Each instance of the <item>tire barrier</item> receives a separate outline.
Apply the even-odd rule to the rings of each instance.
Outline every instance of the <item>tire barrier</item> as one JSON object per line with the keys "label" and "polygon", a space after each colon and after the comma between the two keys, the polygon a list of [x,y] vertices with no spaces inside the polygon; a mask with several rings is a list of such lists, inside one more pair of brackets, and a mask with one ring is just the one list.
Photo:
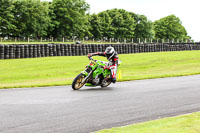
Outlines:
{"label": "tire barrier", "polygon": [[54,56],[78,56],[87,55],[88,53],[92,53],[100,51],[102,52],[105,51],[106,47],[111,46],[113,46],[118,53],[121,54],[137,53],[150,52],[172,51],[176,51],[195,50],[200,50],[200,43],[161,43],[157,44],[41,44],[21,45],[0,45],[0,59],[10,59],[31,58],[45,57]]}

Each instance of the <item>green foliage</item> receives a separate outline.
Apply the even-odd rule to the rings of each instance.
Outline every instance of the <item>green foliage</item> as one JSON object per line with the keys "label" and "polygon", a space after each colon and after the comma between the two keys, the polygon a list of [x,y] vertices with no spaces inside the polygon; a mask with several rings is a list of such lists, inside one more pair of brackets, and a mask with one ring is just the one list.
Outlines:
{"label": "green foliage", "polygon": [[155,37],[159,39],[188,39],[189,37],[187,35],[186,29],[183,27],[181,22],[179,18],[174,15],[169,15],[169,16],[162,18],[161,19],[154,22],[154,25]]}
{"label": "green foliage", "polygon": [[96,14],[88,15],[89,5],[83,0],[54,0],[51,2],[36,0],[0,0],[0,36],[3,37],[47,37],[45,36],[57,38],[66,37],[71,38],[75,37],[81,39],[85,37],[92,37],[97,39],[104,38],[113,38],[117,39],[124,38],[134,38],[136,41],[138,38],[142,39],[146,38],[159,39],[190,39],[187,35],[186,29],[182,26],[179,18],[173,15],[171,15],[156,21],[153,23],[148,20],[146,16],[133,13],[134,12],[129,12],[123,9],[115,9],[107,10]]}
{"label": "green foliage", "polygon": [[12,33],[16,28],[16,26],[14,24],[15,20],[13,12],[14,8],[13,1],[11,0],[0,0],[0,36],[6,37],[4,36],[12,35]]}
{"label": "green foliage", "polygon": [[101,12],[98,14],[97,15],[95,14],[92,15],[90,21],[91,28],[91,32],[94,36],[95,37],[99,38],[103,37],[112,38],[130,38],[134,37],[134,31],[135,27],[134,18],[126,11],[122,9],[111,9],[113,10],[109,10]]}
{"label": "green foliage", "polygon": [[17,37],[24,36],[22,37],[32,36],[36,37],[43,36],[47,35],[47,30],[49,26],[50,20],[49,15],[48,17],[49,9],[49,4],[46,2],[40,2],[40,0],[14,0],[16,1],[10,0],[1,0],[0,3],[0,32],[1,36],[12,36]]}
{"label": "green foliage", "polygon": [[111,27],[112,20],[108,13],[109,12],[104,11],[98,14],[98,15],[100,18],[100,28],[102,32],[102,37],[106,37],[110,38],[114,36],[113,29],[112,25]]}
{"label": "green foliage", "polygon": [[54,29],[52,33],[53,36],[56,37],[69,36],[67,37],[78,36],[84,36],[84,33],[87,32],[87,27],[86,22],[87,24],[88,17],[86,14],[89,8],[89,5],[83,0],[53,0],[52,7],[54,17],[52,17],[52,20],[55,25]]}
{"label": "green foliage", "polygon": [[148,20],[146,16],[137,14],[130,12],[131,16],[133,17],[135,21],[136,27],[134,33],[135,31],[135,36],[134,38],[135,40],[139,38],[154,38],[154,37],[153,23],[152,22]]}
{"label": "green foliage", "polygon": [[101,19],[98,15],[94,14],[90,15],[89,18],[90,30],[89,28],[90,33],[94,36],[91,36],[97,39],[100,39],[102,36],[103,32],[101,28]]}
{"label": "green foliage", "polygon": [[90,23],[91,27],[90,31],[96,39],[97,38],[105,37],[112,38],[136,38],[134,39],[141,38],[154,38],[154,36],[153,23],[147,19],[147,17],[143,15],[138,15],[132,12],[127,12],[126,10],[120,9],[111,9],[113,10],[108,10],[101,12],[100,13],[96,15],[96,14],[91,15]]}
{"label": "green foliage", "polygon": [[49,3],[47,2],[40,2],[40,0],[16,0],[14,4],[15,8],[14,15],[16,20],[17,20],[15,24],[17,27],[17,28],[14,35],[17,36],[29,36],[38,37],[47,35],[47,31],[50,23],[49,11]]}
{"label": "green foliage", "polygon": [[107,11],[109,15],[111,19],[112,17],[112,22],[111,24],[113,28],[114,36],[114,38],[132,38],[134,37],[134,33],[135,27],[134,19],[126,10],[120,9],[113,9],[111,10],[107,10]]}

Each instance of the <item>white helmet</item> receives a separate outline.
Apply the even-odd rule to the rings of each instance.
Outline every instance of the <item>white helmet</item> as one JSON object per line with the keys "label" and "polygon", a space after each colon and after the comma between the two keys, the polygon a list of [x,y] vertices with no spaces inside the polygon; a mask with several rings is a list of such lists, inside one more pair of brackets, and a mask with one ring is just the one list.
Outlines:
{"label": "white helmet", "polygon": [[105,51],[106,56],[109,60],[110,59],[114,56],[115,52],[114,48],[110,46],[111,47],[107,47]]}

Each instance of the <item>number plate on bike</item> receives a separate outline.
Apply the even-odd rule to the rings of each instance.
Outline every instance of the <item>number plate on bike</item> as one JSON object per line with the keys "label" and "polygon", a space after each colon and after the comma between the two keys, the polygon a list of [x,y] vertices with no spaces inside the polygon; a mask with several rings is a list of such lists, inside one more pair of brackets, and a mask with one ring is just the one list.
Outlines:
{"label": "number plate on bike", "polygon": [[95,66],[97,63],[95,61],[91,61],[90,64],[90,66]]}

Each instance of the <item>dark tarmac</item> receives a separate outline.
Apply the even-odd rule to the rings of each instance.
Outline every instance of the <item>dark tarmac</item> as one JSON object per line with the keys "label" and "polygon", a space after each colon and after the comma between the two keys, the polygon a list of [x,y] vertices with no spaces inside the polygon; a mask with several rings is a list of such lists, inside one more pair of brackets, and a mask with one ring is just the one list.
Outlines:
{"label": "dark tarmac", "polygon": [[60,86],[52,87],[30,88],[8,89],[0,89],[0,133],[87,133],[111,127],[122,126],[161,118],[196,112],[200,111],[200,75],[195,75],[193,76],[189,76],[169,78],[151,79],[126,82],[120,82],[111,85],[107,88],[96,87],[94,88],[84,87],[78,91],[73,91],[71,86]]}

